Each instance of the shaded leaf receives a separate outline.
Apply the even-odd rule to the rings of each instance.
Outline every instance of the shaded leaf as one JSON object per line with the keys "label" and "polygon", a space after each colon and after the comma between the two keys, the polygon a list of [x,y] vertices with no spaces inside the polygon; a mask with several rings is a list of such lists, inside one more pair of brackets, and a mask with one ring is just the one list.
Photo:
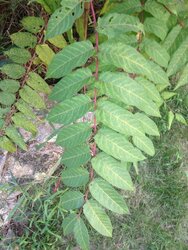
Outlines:
{"label": "shaded leaf", "polygon": [[62,225],[64,234],[65,236],[69,234],[73,233],[75,224],[76,224],[77,216],[76,214],[72,214],[68,215],[68,216],[64,218]]}
{"label": "shaded leaf", "polygon": [[90,159],[91,157],[90,153],[90,149],[88,145],[84,144],[86,145],[83,144],[70,149],[66,149],[64,153],[62,159],[61,157],[61,161],[65,166],[70,167],[78,167],[82,165],[87,163]]}
{"label": "shaded leaf", "polygon": [[83,86],[87,84],[92,75],[92,72],[87,68],[81,68],[83,69],[79,69],[69,74],[60,80],[55,86],[52,91],[52,92],[49,97],[52,100],[59,101],[63,101],[71,97],[75,94],[77,94],[77,92],[83,88]]}
{"label": "shaded leaf", "polygon": [[5,132],[8,137],[17,145],[22,149],[25,150],[27,150],[27,147],[22,137],[18,131],[14,126],[11,126],[7,127]]}
{"label": "shaded leaf", "polygon": [[56,141],[57,145],[59,145],[63,147],[70,148],[74,147],[83,143],[87,141],[91,134],[92,130],[89,123],[78,123],[69,126],[65,128],[64,127],[58,132]]}
{"label": "shaded leaf", "polygon": [[65,100],[65,101],[60,103],[53,108],[52,109],[49,114],[48,116],[48,120],[51,122],[58,123],[62,124],[67,125],[81,117],[87,112],[90,110],[91,104],[91,99],[88,97],[83,95],[79,95],[70,99]]}
{"label": "shaded leaf", "polygon": [[71,210],[79,208],[83,205],[84,200],[84,196],[81,192],[77,191],[68,191],[64,193],[61,197],[61,207],[66,210]]}
{"label": "shaded leaf", "polygon": [[[175,90],[180,87],[185,85],[188,84],[188,65],[187,63],[183,70],[181,75],[175,88]],[[0,87],[1,89],[1,84]]]}
{"label": "shaded leaf", "polygon": [[18,81],[10,79],[5,79],[1,81],[0,82],[0,89],[3,91],[11,93],[16,93],[20,87],[20,83]]}
{"label": "shaded leaf", "polygon": [[6,64],[2,66],[4,67],[1,67],[1,72],[5,74],[9,77],[15,79],[19,79],[23,76],[25,72],[25,68],[22,66],[18,64],[13,64],[14,63],[10,64]]}
{"label": "shaded leaf", "polygon": [[81,218],[78,218],[75,224],[74,231],[74,236],[76,240],[76,241],[81,248],[83,250],[89,250],[89,236],[87,228],[85,224]]}
{"label": "shaded leaf", "polygon": [[2,91],[1,93],[0,91],[0,103],[6,106],[10,106],[15,102],[16,98],[15,94],[7,92]]}
{"label": "shaded leaf", "polygon": [[14,47],[16,48],[12,48],[9,50],[4,52],[5,55],[9,57],[9,59],[16,63],[21,64],[26,64],[29,60],[31,57],[31,55],[29,51],[25,49],[21,48],[18,48]]}

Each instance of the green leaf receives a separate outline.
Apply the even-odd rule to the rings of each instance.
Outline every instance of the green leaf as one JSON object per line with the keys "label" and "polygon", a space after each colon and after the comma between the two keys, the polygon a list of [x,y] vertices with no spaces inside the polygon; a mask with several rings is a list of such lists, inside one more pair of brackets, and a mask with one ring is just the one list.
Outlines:
{"label": "green leaf", "polygon": [[45,24],[43,19],[40,17],[30,16],[26,16],[28,17],[24,17],[21,21],[21,23],[24,29],[34,34],[36,34],[41,30],[44,25]]}
{"label": "green leaf", "polygon": [[106,35],[110,38],[115,37],[115,36],[123,33],[132,31],[135,32],[143,31],[143,24],[141,24],[138,18],[139,17],[131,16],[124,14],[113,13],[111,14],[106,15],[103,17],[98,19],[98,32]]}
{"label": "green leaf", "polygon": [[83,3],[82,1],[74,0],[64,0],[62,4],[63,6],[56,10],[52,15],[49,20],[47,29],[46,38],[47,39],[51,38],[55,36],[63,33],[69,30],[73,25],[73,24],[77,18],[78,18],[83,14],[84,8]]}
{"label": "green leaf", "polygon": [[162,20],[157,19],[153,17],[147,17],[144,22],[144,26],[145,32],[152,33],[158,37],[163,41],[165,38],[168,32],[168,28],[164,21]]}
{"label": "green leaf", "polygon": [[41,97],[41,96],[29,87],[25,85],[24,88],[19,91],[19,93],[22,99],[33,107],[37,109],[44,109],[46,107],[45,104],[44,100]]}
{"label": "green leaf", "polygon": [[120,214],[125,214],[129,213],[129,210],[124,200],[120,194],[107,182],[106,181],[101,179],[102,178],[96,178],[90,183],[89,188],[89,189],[93,198],[97,200],[101,205],[110,210],[113,212]]}
{"label": "green leaf", "polygon": [[64,127],[58,132],[56,141],[57,145],[59,145],[66,148],[71,148],[81,144],[87,141],[90,136],[92,132],[92,130],[89,123],[77,123],[64,128]]}
{"label": "green leaf", "polygon": [[135,162],[140,161],[145,159],[144,155],[127,140],[126,137],[121,134],[117,133],[112,130],[107,128],[102,128],[104,129],[100,129],[95,137],[95,141],[96,141],[98,147],[106,153],[121,161]]}
{"label": "green leaf", "polygon": [[93,167],[97,174],[103,178],[111,184],[116,187],[124,190],[128,190],[133,191],[134,189],[132,181],[129,173],[126,167],[124,167],[121,163],[105,153],[102,152],[102,153],[97,154],[97,156],[93,158],[91,162]]}
{"label": "green leaf", "polygon": [[158,90],[153,83],[142,77],[136,77],[135,81],[136,79],[136,83],[137,82],[142,85],[146,92],[149,97],[155,102],[160,104],[164,102],[163,101]]}
{"label": "green leaf", "polygon": [[51,122],[58,123],[66,125],[70,124],[70,123],[75,121],[83,116],[87,112],[90,110],[91,104],[91,99],[88,97],[83,95],[79,95],[77,96],[66,100],[55,106],[50,112],[47,119]]}
{"label": "green leaf", "polygon": [[61,49],[67,46],[67,43],[63,35],[58,35],[52,38],[48,39],[49,42],[58,48],[62,48]]}
{"label": "green leaf", "polygon": [[149,117],[142,113],[137,113],[136,112],[135,117],[137,120],[137,122],[140,122],[142,126],[143,132],[149,135],[158,136],[160,135],[159,132],[158,128],[154,121],[149,118]]}
{"label": "green leaf", "polygon": [[34,72],[31,72],[27,75],[29,76],[26,82],[27,84],[28,85],[35,90],[39,92],[45,93],[48,94],[52,91],[51,90],[47,83],[45,82],[41,76]]}
{"label": "green leaf", "polygon": [[83,250],[89,250],[89,236],[87,228],[85,224],[81,218],[78,218],[75,224],[74,231],[74,236],[76,240],[76,241],[81,248]]}
{"label": "green leaf", "polygon": [[135,145],[136,146],[143,151],[149,155],[152,156],[156,153],[155,152],[154,146],[152,142],[147,136],[143,135],[139,136],[133,136],[133,142]]}
{"label": "green leaf", "polygon": [[182,29],[182,28],[179,24],[175,26],[174,26],[170,32],[169,32],[167,36],[163,42],[162,46],[169,52],[170,52],[170,48],[173,46],[175,41],[179,34]]}
{"label": "green leaf", "polygon": [[1,148],[8,151],[12,153],[16,151],[16,148],[14,144],[5,136],[1,136],[0,139],[0,148]]}
{"label": "green leaf", "polygon": [[83,145],[79,145],[75,147],[70,149],[66,149],[64,153],[63,152],[63,157],[61,159],[61,163],[68,167],[78,167],[82,165],[87,163],[90,159],[91,157],[90,153],[90,149],[88,145],[84,144]]}
{"label": "green leaf", "polygon": [[51,48],[46,44],[41,44],[43,45],[37,45],[36,48],[36,53],[40,59],[44,64],[49,65],[53,58],[55,54]]}
{"label": "green leaf", "polygon": [[84,214],[89,222],[93,228],[101,234],[108,237],[112,237],[112,227],[111,222],[108,216],[103,209],[99,206],[97,202],[93,200],[88,200],[84,206],[83,209]]}
{"label": "green leaf", "polygon": [[89,80],[92,76],[92,72],[87,68],[82,68],[75,71],[74,71],[60,80],[55,86],[52,91],[52,92],[49,97],[51,100],[60,101],[64,101],[64,100],[69,98],[76,94],[77,94],[78,91],[82,89],[84,85],[88,83]]}
{"label": "green leaf", "polygon": [[129,14],[133,14],[133,13],[142,11],[142,6],[140,0],[133,0],[119,1],[109,0],[108,2],[107,0],[101,12],[101,14],[103,14],[107,12],[120,13]]}
{"label": "green leaf", "polygon": [[174,115],[172,111],[169,111],[168,114],[168,130],[170,130],[175,116]]}
{"label": "green leaf", "polygon": [[12,48],[9,50],[4,52],[5,55],[9,57],[9,59],[16,63],[21,64],[26,64],[29,60],[31,57],[31,55],[29,51],[25,49],[21,48],[18,48],[14,47],[16,48]]}
{"label": "green leaf", "polygon": [[161,93],[161,97],[162,96],[164,100],[167,100],[171,98],[176,95],[178,94],[175,92],[174,92],[165,91]]}
{"label": "green leaf", "polygon": [[89,180],[89,173],[86,169],[79,167],[75,167],[77,168],[69,168],[63,171],[62,174],[62,180],[65,185],[71,187],[79,187],[87,184]]}
{"label": "green leaf", "polygon": [[3,116],[10,112],[10,107],[2,108],[0,106],[0,118],[5,117]]}
{"label": "green leaf", "polygon": [[15,123],[16,127],[26,129],[24,130],[28,131],[32,133],[32,135],[36,135],[37,131],[36,125],[35,125],[22,114],[19,112],[17,113],[12,117],[12,121]]}
{"label": "green leaf", "polygon": [[14,126],[10,126],[6,128],[6,132],[5,130],[7,136],[17,145],[22,149],[26,151],[27,149],[27,147],[22,137],[18,131]]}
{"label": "green leaf", "polygon": [[170,61],[169,64],[167,71],[167,75],[170,76],[175,74],[176,73],[187,63],[188,59],[188,36],[181,44],[180,46],[175,52],[172,56]]}
{"label": "green leaf", "polygon": [[37,43],[37,37],[31,34],[32,33],[24,32],[19,32],[15,33],[11,35],[10,36],[11,39],[13,43],[17,46],[21,48],[34,48]]}
{"label": "green leaf", "polygon": [[116,67],[124,69],[126,72],[130,73],[134,73],[144,75],[150,80],[156,83],[164,83],[169,84],[169,81],[167,76],[165,72],[157,65],[153,66],[155,64],[151,64],[151,62],[147,61],[136,49],[128,45],[124,44],[120,42],[116,43],[110,42],[105,42],[100,46],[99,59],[102,63],[111,64],[115,65]]}
{"label": "green leaf", "polygon": [[76,224],[77,216],[76,214],[70,214],[70,215],[66,217],[63,221],[62,225],[64,234],[66,236],[69,234],[73,233],[75,224]]}
{"label": "green leaf", "polygon": [[16,98],[15,94],[7,92],[2,91],[1,93],[0,91],[0,103],[6,106],[10,106],[15,102]]}
{"label": "green leaf", "polygon": [[97,111],[96,112],[97,121],[102,123],[106,126],[107,126],[116,131],[126,135],[138,135],[143,134],[143,130],[141,125],[137,120],[132,113],[109,101],[104,100],[99,102]]}
{"label": "green leaf", "polygon": [[61,197],[61,207],[66,210],[71,210],[80,208],[83,205],[84,201],[84,196],[81,192],[77,191],[68,191],[64,193]]}
{"label": "green leaf", "polygon": [[0,118],[0,130],[3,129],[4,125],[5,125],[5,121],[4,120]]}
{"label": "green leaf", "polygon": [[87,62],[88,58],[92,56],[94,52],[93,46],[91,42],[89,41],[81,41],[83,42],[79,42],[71,43],[73,44],[67,46],[61,51],[54,56],[51,63],[50,64],[47,73],[47,78],[59,78],[64,76],[71,72],[74,68],[84,65]]}
{"label": "green leaf", "polygon": [[182,114],[178,113],[177,114],[176,112],[175,117],[176,120],[184,125],[188,125],[185,119]]}
{"label": "green leaf", "polygon": [[25,72],[25,68],[22,66],[18,64],[10,63],[12,64],[8,64],[2,65],[4,66],[0,68],[2,69],[0,69],[2,73],[6,74],[9,77],[15,79],[19,79],[23,76]]}
{"label": "green leaf", "polygon": [[105,94],[110,96],[111,97],[123,102],[126,104],[136,106],[136,107],[150,115],[159,117],[160,115],[157,105],[151,100],[145,91],[144,88],[135,81],[121,72],[104,72],[99,76],[99,80],[103,82],[99,85]]}
{"label": "green leaf", "polygon": [[169,60],[170,60],[170,56],[165,48],[160,45],[159,43],[154,40],[152,40],[148,39],[144,41],[144,47],[145,51],[151,59],[161,66],[167,68]]}
{"label": "green leaf", "polygon": [[45,10],[46,12],[50,14],[54,12],[59,6],[60,8],[60,2],[63,0],[54,0],[56,1],[52,0],[33,0],[33,1],[38,3],[42,5],[42,6]]}
{"label": "green leaf", "polygon": [[[175,90],[180,87],[185,85],[188,84],[188,64],[186,64],[186,66],[184,68],[180,77],[174,90]],[[0,87],[1,89],[1,84]]]}
{"label": "green leaf", "polygon": [[156,18],[165,22],[169,19],[170,15],[170,14],[163,5],[162,5],[158,3],[154,0],[147,0],[144,6],[144,10],[148,12]]}
{"label": "green leaf", "polygon": [[17,109],[27,117],[31,118],[36,119],[36,116],[30,106],[25,102],[21,99],[19,99],[17,103],[16,101],[16,105],[15,103]]}
{"label": "green leaf", "polygon": [[0,82],[0,89],[3,91],[11,93],[16,93],[20,87],[20,83],[18,81],[10,79],[5,79],[1,81]]}

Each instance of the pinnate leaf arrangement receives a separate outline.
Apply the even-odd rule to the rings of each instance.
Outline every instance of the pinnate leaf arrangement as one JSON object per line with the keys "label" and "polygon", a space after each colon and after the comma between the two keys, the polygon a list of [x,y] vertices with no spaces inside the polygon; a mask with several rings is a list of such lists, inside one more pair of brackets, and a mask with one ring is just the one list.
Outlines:
{"label": "pinnate leaf arrangement", "polygon": [[13,44],[10,49],[4,52],[4,54],[7,58],[7,63],[0,68],[0,72],[2,73],[2,79],[0,82],[0,148],[12,152],[16,151],[17,146],[23,150],[27,150],[27,146],[20,132],[20,128],[30,132],[32,136],[35,136],[37,132],[37,123],[40,122],[37,118],[35,111],[47,109],[44,99],[40,94],[49,94],[51,90],[45,81],[38,73],[39,70],[43,62],[39,60],[38,65],[36,62],[37,54],[35,49],[43,45],[39,45],[43,42],[44,34],[44,21],[41,17],[27,16],[21,22],[22,30],[9,36]]}
{"label": "pinnate leaf arrangement", "polygon": [[[168,111],[167,100],[176,94],[175,90],[188,83],[188,31],[187,6],[180,1],[156,0],[141,1],[137,0],[116,1],[112,0],[107,0],[100,11],[96,8],[94,0],[70,0],[54,1],[58,6],[49,8],[44,1],[39,1],[47,12],[51,14],[45,35],[45,39],[61,49],[55,54],[50,49],[46,43],[38,46],[36,52],[47,67],[46,79],[55,79],[59,80],[48,97],[56,103],[47,115],[47,119],[50,123],[59,124],[63,126],[56,131],[57,135],[56,143],[64,149],[61,161],[63,166],[62,177],[62,183],[66,186],[67,190],[61,198],[62,209],[68,214],[63,220],[64,235],[73,234],[80,248],[85,250],[90,249],[88,228],[90,224],[98,233],[111,238],[113,229],[109,213],[124,215],[131,213],[119,190],[124,190],[129,194],[135,190],[130,174],[130,169],[132,165],[138,173],[138,163],[155,154],[153,139],[160,136],[159,130],[154,120],[161,118],[160,109],[165,107]],[[186,124],[184,117],[169,110],[169,129],[173,121],[174,117],[179,121]],[[27,84],[21,97],[26,102],[28,101],[23,98],[33,87]],[[31,48],[35,42],[29,38]],[[13,41],[17,45],[17,39],[13,37]],[[35,108],[44,108],[41,104]],[[21,36],[26,36],[25,32]]]}

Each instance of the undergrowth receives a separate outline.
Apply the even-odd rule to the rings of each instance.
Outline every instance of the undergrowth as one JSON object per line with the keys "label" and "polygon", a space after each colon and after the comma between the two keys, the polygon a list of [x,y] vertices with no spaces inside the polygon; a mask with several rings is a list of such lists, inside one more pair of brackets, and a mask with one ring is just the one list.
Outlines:
{"label": "undergrowth", "polygon": [[[113,216],[112,221],[114,224],[114,239],[105,239],[96,234],[92,228],[89,229],[92,237],[91,245],[91,249],[96,250],[101,250],[106,249],[110,250],[119,249],[148,250],[163,249],[172,250],[179,249],[186,250],[188,247],[188,238],[186,233],[188,230],[187,218],[188,194],[187,181],[184,170],[185,165],[183,152],[182,152],[178,143],[177,138],[181,138],[186,128],[174,126],[172,130],[161,137],[161,139],[157,142],[156,155],[140,166],[140,171],[139,175],[133,177],[136,185],[136,191],[134,195],[128,199],[128,203],[131,213],[129,216]],[[11,241],[7,240],[2,241],[5,249],[11,249],[17,246],[21,249],[72,249],[76,244],[73,238],[70,236],[66,238],[61,236],[63,235],[62,223],[64,216],[64,212],[61,206],[61,196],[65,191],[65,187],[61,186],[58,192],[54,193],[54,186],[58,178],[57,176],[47,182],[43,186],[39,185],[30,187],[22,187],[14,183],[13,188],[25,190],[22,200],[16,213],[12,218],[9,226],[14,233],[14,237]],[[127,193],[122,193],[125,197]]]}

